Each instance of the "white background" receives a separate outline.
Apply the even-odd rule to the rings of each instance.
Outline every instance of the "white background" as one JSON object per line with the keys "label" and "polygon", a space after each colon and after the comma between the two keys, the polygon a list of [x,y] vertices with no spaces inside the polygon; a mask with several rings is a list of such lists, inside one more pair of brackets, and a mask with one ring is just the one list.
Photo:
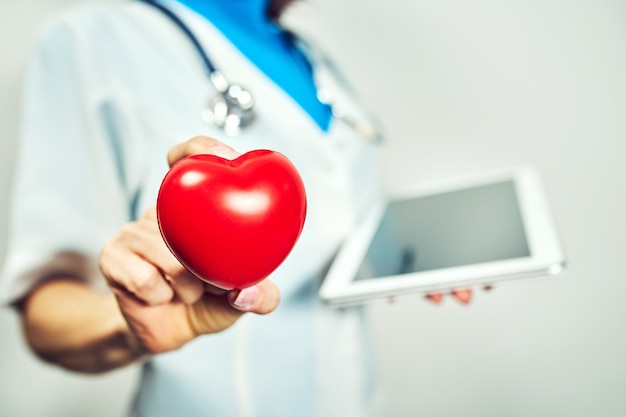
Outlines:
{"label": "white background", "polygon": [[[478,292],[472,305],[464,308],[449,298],[438,308],[415,296],[373,305],[369,311],[375,332],[383,380],[392,401],[393,416],[533,417],[626,416],[626,163],[626,2],[619,0],[358,0],[310,0],[292,11],[291,21],[316,34],[333,54],[386,125],[389,135],[385,151],[387,184],[405,184],[520,164],[533,164],[542,172],[569,259],[568,271],[551,281],[497,288],[489,293]],[[38,362],[24,349],[15,315],[7,309],[0,311],[0,416],[118,417],[127,409],[137,371],[131,368],[99,377],[74,376]],[[42,18],[76,0],[0,0],[0,255],[5,251],[6,211],[15,140],[19,85],[24,63]]]}

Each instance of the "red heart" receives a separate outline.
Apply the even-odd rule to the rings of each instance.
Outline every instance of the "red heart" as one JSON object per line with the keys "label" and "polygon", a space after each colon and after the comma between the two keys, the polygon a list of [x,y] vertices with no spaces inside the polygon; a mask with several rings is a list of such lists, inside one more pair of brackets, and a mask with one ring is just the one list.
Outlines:
{"label": "red heart", "polygon": [[201,279],[213,285],[227,290],[240,289],[254,285],[263,280],[282,263],[294,246],[302,230],[306,213],[306,196],[302,180],[292,163],[282,154],[267,150],[254,150],[231,161],[217,156],[201,154],[184,158],[175,163],[163,179],[157,201],[157,215],[161,233],[169,249],[184,266]]}

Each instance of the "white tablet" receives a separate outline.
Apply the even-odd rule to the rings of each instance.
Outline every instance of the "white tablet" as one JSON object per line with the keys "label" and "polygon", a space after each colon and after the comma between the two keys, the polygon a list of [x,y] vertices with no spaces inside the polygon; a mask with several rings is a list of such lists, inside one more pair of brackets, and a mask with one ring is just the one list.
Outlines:
{"label": "white tablet", "polygon": [[554,275],[565,267],[565,259],[546,197],[537,172],[531,168],[518,168],[436,182],[393,192],[384,204],[372,208],[367,218],[352,231],[338,252],[320,288],[320,297],[326,303],[339,306],[360,303],[377,298],[401,295],[414,292],[429,292],[496,284],[523,278]]}

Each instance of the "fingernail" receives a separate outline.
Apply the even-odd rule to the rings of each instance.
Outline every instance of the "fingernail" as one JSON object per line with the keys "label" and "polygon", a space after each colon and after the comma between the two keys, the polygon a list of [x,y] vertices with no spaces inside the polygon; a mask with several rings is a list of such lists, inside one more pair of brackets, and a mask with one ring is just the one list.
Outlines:
{"label": "fingernail", "polygon": [[464,290],[466,289],[462,290],[456,290],[451,293],[457,298],[457,299],[460,303],[465,304],[469,304],[471,300],[472,296],[472,292],[469,290]]}
{"label": "fingernail", "polygon": [[441,293],[433,293],[426,295],[426,297],[427,299],[435,304],[440,304],[443,298],[443,294]]}
{"label": "fingernail", "polygon": [[235,307],[243,309],[251,307],[257,299],[259,292],[258,287],[254,286],[241,290],[233,302],[233,304]]}

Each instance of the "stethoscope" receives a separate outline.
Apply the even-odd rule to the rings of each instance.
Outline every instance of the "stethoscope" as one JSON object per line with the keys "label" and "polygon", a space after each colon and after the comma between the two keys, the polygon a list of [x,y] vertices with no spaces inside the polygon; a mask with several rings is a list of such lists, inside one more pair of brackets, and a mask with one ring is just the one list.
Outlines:
{"label": "stethoscope", "polygon": [[[173,11],[154,0],[139,0],[158,9],[174,23],[189,39],[201,60],[209,80],[216,92],[215,96],[210,97],[202,114],[203,119],[208,123],[222,129],[228,136],[235,136],[252,124],[255,119],[254,99],[250,91],[238,84],[229,82],[227,78],[216,68],[197,38],[188,27]],[[329,105],[333,117],[344,122],[363,138],[372,142],[380,142],[383,138],[382,130],[378,121],[366,109],[362,109],[363,117],[357,117],[349,112],[345,106],[339,103],[329,89],[323,88],[318,88],[318,99],[323,103]],[[310,44],[291,32],[287,31],[294,44],[301,48],[311,62],[318,62],[330,71],[335,79],[350,96],[355,97],[354,91],[343,75],[328,57]]]}

